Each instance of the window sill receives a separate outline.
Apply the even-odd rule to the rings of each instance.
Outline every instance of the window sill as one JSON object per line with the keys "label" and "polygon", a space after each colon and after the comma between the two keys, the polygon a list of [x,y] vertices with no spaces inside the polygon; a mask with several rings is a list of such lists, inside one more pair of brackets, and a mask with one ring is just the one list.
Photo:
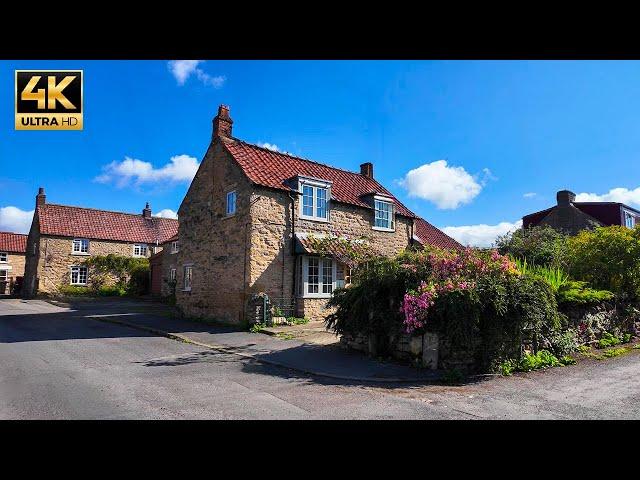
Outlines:
{"label": "window sill", "polygon": [[299,217],[300,220],[305,220],[317,222],[322,223],[330,223],[330,220],[317,217],[312,217],[301,215]]}
{"label": "window sill", "polygon": [[92,255],[90,253],[80,252],[72,252],[71,255],[78,256],[88,256]]}
{"label": "window sill", "polygon": [[68,285],[73,286],[85,287],[89,284],[86,283],[84,284],[76,283],[71,283]]}
{"label": "window sill", "polygon": [[319,294],[315,295],[303,295],[298,298],[307,299],[330,299],[332,296],[332,294]]}
{"label": "window sill", "polygon": [[372,229],[377,231],[390,232],[394,232],[396,231],[394,227],[394,229],[382,227],[379,227],[373,226]]}
{"label": "window sill", "polygon": [[233,214],[225,214],[222,218],[222,219],[226,219],[233,218],[236,216],[236,213],[231,213]]}
{"label": "window sill", "polygon": [[191,288],[183,288],[182,291],[185,292],[191,292]]}

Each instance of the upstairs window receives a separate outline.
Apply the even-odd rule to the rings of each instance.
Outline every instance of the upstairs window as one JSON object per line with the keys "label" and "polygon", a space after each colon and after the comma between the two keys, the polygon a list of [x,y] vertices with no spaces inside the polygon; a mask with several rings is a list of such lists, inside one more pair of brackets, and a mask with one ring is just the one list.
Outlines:
{"label": "upstairs window", "polygon": [[330,183],[318,180],[300,179],[300,186],[299,190],[301,193],[301,204],[300,217],[306,219],[312,220],[329,221],[329,211]]}
{"label": "upstairs window", "polygon": [[374,229],[384,230],[389,231],[393,231],[395,227],[394,222],[394,208],[392,202],[379,199],[374,199],[375,205],[375,212]]}
{"label": "upstairs window", "polygon": [[71,272],[70,285],[87,285],[87,266],[71,266]]}
{"label": "upstairs window", "polygon": [[73,240],[72,249],[72,253],[77,254],[88,254],[89,244],[89,240],[87,239],[75,239]]}
{"label": "upstairs window", "polygon": [[8,261],[8,253],[6,252],[0,252],[0,263],[7,263]]}
{"label": "upstairs window", "polygon": [[176,270],[175,268],[171,268],[169,274],[169,278],[170,282],[175,282],[176,278]]}
{"label": "upstairs window", "polygon": [[171,245],[171,254],[174,254],[178,252],[179,250],[178,241],[173,241]]}
{"label": "upstairs window", "polygon": [[146,257],[147,253],[147,245],[143,244],[135,244],[133,250],[133,256],[136,257]]}
{"label": "upstairs window", "polygon": [[226,200],[226,215],[231,216],[229,215],[234,215],[236,211],[236,193],[237,192],[234,191],[227,193]]}
{"label": "upstairs window", "polygon": [[625,221],[625,226],[628,228],[632,229],[635,227],[636,223],[636,219],[631,213],[627,212],[624,213]]}

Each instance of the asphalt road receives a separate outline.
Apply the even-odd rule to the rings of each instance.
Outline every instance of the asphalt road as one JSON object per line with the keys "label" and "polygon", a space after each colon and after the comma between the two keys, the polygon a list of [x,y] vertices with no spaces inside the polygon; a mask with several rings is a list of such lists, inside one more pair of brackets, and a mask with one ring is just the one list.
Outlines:
{"label": "asphalt road", "polygon": [[377,386],[317,378],[286,369],[264,365],[241,357],[215,352],[87,317],[92,314],[104,312],[104,307],[74,311],[53,306],[44,302],[2,299],[0,303],[0,419],[459,419],[492,418],[640,418],[640,350],[602,362],[593,361],[574,366],[505,378],[501,377],[462,386],[414,385]]}

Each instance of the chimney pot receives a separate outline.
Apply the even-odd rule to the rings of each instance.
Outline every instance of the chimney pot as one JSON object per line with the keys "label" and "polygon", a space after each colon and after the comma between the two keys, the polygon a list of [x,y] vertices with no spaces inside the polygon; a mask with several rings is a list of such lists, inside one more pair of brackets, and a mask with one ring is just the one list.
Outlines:
{"label": "chimney pot", "polygon": [[373,165],[371,162],[367,162],[360,165],[360,171],[361,175],[368,177],[372,179],[374,178],[373,175]]}
{"label": "chimney pot", "polygon": [[36,197],[36,206],[40,206],[46,204],[46,196],[45,191],[43,187],[39,187],[37,196]]}
{"label": "chimney pot", "polygon": [[222,136],[227,137],[232,137],[232,127],[233,121],[229,114],[229,107],[225,105],[220,105],[216,116],[213,120],[213,125],[212,140],[213,140]]}
{"label": "chimney pot", "polygon": [[574,203],[575,199],[576,195],[572,192],[568,190],[562,190],[557,192],[557,205],[560,206],[569,206],[573,201]]}
{"label": "chimney pot", "polygon": [[152,212],[149,205],[149,201],[148,203],[147,201],[145,207],[142,212],[144,218],[151,218],[151,214]]}

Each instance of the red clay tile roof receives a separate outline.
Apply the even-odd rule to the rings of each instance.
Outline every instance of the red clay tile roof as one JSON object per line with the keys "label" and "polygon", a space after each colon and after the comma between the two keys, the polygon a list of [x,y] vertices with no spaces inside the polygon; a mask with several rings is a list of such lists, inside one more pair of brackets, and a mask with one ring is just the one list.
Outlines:
{"label": "red clay tile roof", "polygon": [[415,235],[420,239],[423,244],[429,244],[440,248],[449,249],[460,249],[464,247],[455,240],[422,218],[417,218],[415,221]]}
{"label": "red clay tile roof", "polygon": [[8,232],[0,232],[0,251],[6,252],[21,253],[25,253],[26,249],[27,235]]}
{"label": "red clay tile roof", "polygon": [[414,213],[407,208],[379,183],[373,179],[360,174],[340,169],[283,153],[270,150],[235,139],[224,138],[221,143],[238,163],[249,179],[255,184],[282,190],[293,190],[286,182],[296,176],[301,175],[327,180],[332,182],[331,192],[333,200],[366,208],[372,208],[363,197],[374,192],[386,195],[394,199],[397,213],[409,217],[415,217]]}
{"label": "red clay tile roof", "polygon": [[53,204],[46,204],[37,207],[37,212],[41,234],[129,242],[162,243],[178,233],[178,221],[174,219],[157,217],[145,218],[140,214],[133,214]]}

